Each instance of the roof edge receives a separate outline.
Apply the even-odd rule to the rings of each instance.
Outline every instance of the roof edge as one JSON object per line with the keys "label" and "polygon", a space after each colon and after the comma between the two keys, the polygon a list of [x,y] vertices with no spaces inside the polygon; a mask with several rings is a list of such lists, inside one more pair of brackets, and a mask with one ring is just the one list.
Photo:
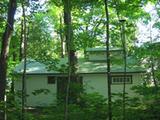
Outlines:
{"label": "roof edge", "polygon": [[[26,75],[68,75],[68,73],[26,73]],[[76,73],[79,74],[107,74],[107,72],[89,72],[87,73]],[[133,72],[127,72],[125,73],[146,73],[146,71],[135,71]],[[111,72],[111,74],[122,74],[123,73],[124,75],[125,72],[115,72]],[[15,74],[21,75],[24,73],[12,73]]]}

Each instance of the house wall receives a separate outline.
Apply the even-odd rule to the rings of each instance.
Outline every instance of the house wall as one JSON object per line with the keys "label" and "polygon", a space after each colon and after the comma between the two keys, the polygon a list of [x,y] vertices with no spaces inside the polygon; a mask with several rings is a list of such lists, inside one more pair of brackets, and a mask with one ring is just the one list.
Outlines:
{"label": "house wall", "polygon": [[[54,84],[48,84],[47,77],[48,76],[42,75],[30,75],[26,77],[26,87],[27,95],[30,95],[27,98],[27,106],[46,106],[51,104],[55,104],[56,103],[57,95],[56,97],[57,93],[57,87],[56,83]],[[37,95],[33,95],[32,92],[36,90],[40,90],[41,89],[48,89],[50,92],[47,94],[41,93]],[[16,90],[21,90],[21,80],[22,80],[20,76],[19,78],[16,82],[15,80],[15,90],[18,91]]]}
{"label": "house wall", "polygon": [[91,60],[95,61],[96,59],[96,61],[99,60],[106,60],[106,53],[104,52],[90,52],[88,58],[88,60],[93,61]]}
{"label": "house wall", "polygon": [[[107,82],[107,78],[106,76],[108,75],[102,74],[84,74],[82,75],[83,77],[83,83],[85,87],[87,93],[90,93],[97,92],[101,95],[103,95],[106,99],[108,94],[107,85],[108,85]],[[132,75],[132,84],[126,84],[126,91],[128,94],[128,95],[132,97],[132,96],[136,96],[137,94],[132,90],[130,89],[134,86],[139,85],[142,83],[142,75],[140,74],[133,73],[135,74],[126,74],[128,75]],[[123,84],[113,84],[112,83],[111,88],[112,93],[122,93],[123,91]]]}
{"label": "house wall", "polygon": [[[92,52],[94,51],[88,53],[88,60],[91,61],[100,61],[98,60],[102,61],[106,60],[106,53],[107,52],[103,51],[94,52],[96,51]],[[114,57],[114,59],[122,60],[123,56],[123,55],[122,51],[111,51],[110,54],[111,57]]]}
{"label": "house wall", "polygon": [[[57,80],[55,84],[48,84],[47,77],[48,76],[42,75],[29,75],[31,76],[27,76],[26,87],[27,85],[27,94],[29,95],[27,98],[27,106],[46,106],[52,104],[56,104],[57,98]],[[107,92],[108,94],[107,85],[107,79],[106,74],[82,74],[83,79],[83,83],[84,87],[85,88],[87,93],[91,93],[96,92],[102,95],[106,98],[107,98]],[[137,94],[130,88],[136,85],[140,85],[142,82],[142,75],[140,74],[136,74],[136,73],[134,74],[129,74],[127,75],[132,75],[132,84],[126,84],[126,91],[128,92],[129,96],[137,96]],[[122,93],[123,89],[123,84],[112,84],[111,89],[112,87],[112,93]],[[39,90],[40,89],[47,89],[51,92],[47,94],[42,93],[36,96],[31,93],[35,90]],[[15,81],[15,90],[21,90],[21,79],[19,76],[19,80]]]}

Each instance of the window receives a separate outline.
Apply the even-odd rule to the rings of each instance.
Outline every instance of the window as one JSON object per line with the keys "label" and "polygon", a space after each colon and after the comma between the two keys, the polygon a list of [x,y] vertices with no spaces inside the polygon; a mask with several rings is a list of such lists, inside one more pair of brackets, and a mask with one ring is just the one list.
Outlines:
{"label": "window", "polygon": [[55,84],[56,78],[57,77],[52,76],[48,76],[48,84]]}
{"label": "window", "polygon": [[[48,79],[47,80],[48,84],[55,84],[57,80],[57,83],[61,82],[60,81],[64,81],[62,82],[67,84],[68,78],[69,77],[63,76],[48,76]],[[80,83],[82,83],[82,77],[78,77],[79,84]],[[61,83],[61,84],[62,84],[63,83]]]}
{"label": "window", "polygon": [[111,77],[111,83],[114,84],[123,84],[125,80],[126,85],[127,84],[132,84],[132,75],[125,75],[127,76],[121,75],[114,75],[112,76]]}

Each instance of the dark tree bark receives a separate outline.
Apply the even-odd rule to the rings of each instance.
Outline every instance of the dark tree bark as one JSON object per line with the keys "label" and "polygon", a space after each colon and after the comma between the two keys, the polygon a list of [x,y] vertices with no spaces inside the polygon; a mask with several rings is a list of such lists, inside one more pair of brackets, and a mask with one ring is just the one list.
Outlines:
{"label": "dark tree bark", "polygon": [[75,50],[73,38],[73,33],[71,21],[71,0],[63,0],[64,6],[64,16],[65,32],[65,37],[67,49],[68,57],[69,65],[68,69],[69,67],[68,74],[68,81],[66,91],[65,109],[65,115],[64,119],[67,120],[68,120],[68,105],[70,100],[73,101],[73,99],[74,99],[76,95],[74,93],[74,95],[72,94],[73,92],[71,88],[70,87],[70,83],[75,83],[76,81],[76,75],[75,73],[76,69],[75,64],[76,66],[76,59],[77,61],[75,54]]}
{"label": "dark tree bark", "polygon": [[109,38],[109,17],[108,4],[108,0],[104,0],[105,6],[106,20],[106,50],[107,64],[107,75],[108,89],[108,120],[112,120],[112,107],[111,92],[111,77],[110,62],[110,58],[109,43],[110,43]]}
{"label": "dark tree bark", "polygon": [[127,119],[126,118],[126,98],[125,100],[126,96],[126,79],[127,65],[127,56],[126,47],[125,32],[125,27],[124,23],[125,25],[125,20],[119,20],[121,23],[121,38],[123,49],[123,55],[124,69],[124,74],[123,89],[123,99],[122,97],[123,104],[122,108],[123,116],[123,120]]}
{"label": "dark tree bark", "polygon": [[23,42],[24,44],[23,36],[24,22],[23,18],[21,21],[21,36],[20,40],[19,53],[19,60],[21,61],[23,57]]}
{"label": "dark tree bark", "polygon": [[[6,26],[5,31],[2,38],[2,45],[1,49],[0,62],[0,101],[4,101],[5,93],[6,86],[6,82],[7,66],[7,61],[9,50],[10,40],[13,30],[14,21],[14,17],[16,10],[16,0],[9,0],[8,13],[7,23]],[[0,111],[0,120],[3,120],[4,118],[4,113],[1,113]]]}
{"label": "dark tree bark", "polygon": [[22,43],[24,43],[24,45],[22,51],[23,55],[22,53],[22,57],[24,60],[24,67],[22,77],[22,118],[20,119],[25,120],[25,116],[26,110],[25,111],[26,103],[26,93],[27,95],[26,90],[26,69],[27,65],[26,67],[27,59],[27,42],[29,31],[29,26],[27,31],[27,25],[26,25],[27,23],[25,11],[25,6],[28,4],[28,5],[30,4],[26,2],[22,0],[21,2],[22,6],[22,11],[23,21],[22,25],[23,23],[22,27],[23,27],[21,32],[22,36]]}
{"label": "dark tree bark", "polygon": [[68,120],[68,112],[69,96],[70,87],[71,75],[70,56],[70,45],[72,37],[72,33],[70,32],[72,32],[71,23],[71,13],[70,0],[63,0],[64,6],[64,16],[65,32],[65,37],[67,49],[69,64],[68,80],[66,90],[65,104],[64,119],[64,120]]}
{"label": "dark tree bark", "polygon": [[[14,94],[14,79],[12,77],[11,86],[11,93]],[[13,60],[15,63],[16,61],[17,55],[15,50],[14,50],[12,54]],[[13,49],[16,49],[16,44],[14,42],[12,48],[13,46]],[[14,95],[13,98],[14,100]]]}

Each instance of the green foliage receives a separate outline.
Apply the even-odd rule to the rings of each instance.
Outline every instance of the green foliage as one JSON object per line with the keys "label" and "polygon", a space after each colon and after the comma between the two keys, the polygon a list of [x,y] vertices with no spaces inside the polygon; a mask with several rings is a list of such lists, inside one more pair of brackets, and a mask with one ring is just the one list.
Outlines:
{"label": "green foliage", "polygon": [[160,22],[158,22],[154,24],[153,27],[160,29]]}
{"label": "green foliage", "polygon": [[[159,98],[160,96],[154,92],[155,88],[153,87],[140,86],[136,86],[132,89],[134,89],[138,95],[139,92],[140,96],[138,97],[127,97],[126,100],[126,120],[158,120],[160,118],[159,113],[160,108],[156,106],[159,104]],[[123,120],[122,111],[122,97],[119,97],[121,98],[115,100],[112,104],[113,110],[113,119],[116,120]]]}
{"label": "green foliage", "polygon": [[4,32],[7,19],[7,9],[8,1],[6,0],[2,0],[4,1],[0,1],[0,41],[1,41],[3,33]]}
{"label": "green foliage", "polygon": [[145,80],[146,81],[145,84],[151,84],[151,80],[152,80],[152,82],[154,77],[157,83],[158,83],[160,79],[159,75],[160,73],[160,66],[159,62],[160,64],[159,60],[160,62],[159,56],[160,58],[160,54],[159,50],[160,46],[159,42],[155,43],[151,43],[150,42],[146,43],[142,46],[141,47],[136,49],[135,52],[135,54],[140,61],[141,59],[141,65],[143,65],[146,69],[147,70],[148,70]]}
{"label": "green foliage", "polygon": [[[107,108],[106,106],[105,99],[101,96],[96,93],[94,94],[82,94],[80,98],[80,103],[78,104],[69,104],[69,119],[72,120],[91,120],[95,119],[98,120],[104,120],[106,119],[107,111],[106,113]],[[59,120],[63,120],[64,114],[64,105],[62,102],[61,104],[55,107],[53,107],[50,109],[48,108],[43,111],[44,113],[48,113],[48,118],[46,115],[45,118],[47,120],[54,120],[52,119]],[[40,118],[42,118],[41,116]],[[44,117],[43,118],[44,120]]]}
{"label": "green foliage", "polygon": [[[27,56],[28,57],[44,63],[50,67],[47,69],[56,69],[55,65],[60,57],[61,53],[61,42],[60,35],[64,36],[64,24],[62,18],[62,24],[59,19],[63,17],[63,0],[54,0],[46,1],[47,3],[43,5],[40,5],[39,1],[34,0],[30,2],[30,9],[27,15],[27,19],[29,22],[29,28]],[[149,2],[155,3],[155,0],[109,0],[110,26],[110,32],[111,46],[118,47],[122,47],[122,43],[120,39],[120,24],[118,20],[121,17],[127,20],[125,25],[128,50],[135,54],[136,57],[146,62],[142,64],[147,68],[151,68],[151,57],[154,57],[155,74],[156,80],[160,81],[160,59],[159,44],[153,44],[147,43],[133,51],[134,42],[137,38],[136,33],[137,30],[136,23],[139,19],[147,24],[151,20],[151,16],[143,10],[144,6]],[[84,50],[89,47],[104,46],[105,32],[105,16],[103,0],[72,0],[72,17],[74,36],[76,50]],[[143,84],[147,86],[138,86],[133,88],[136,92],[140,94],[141,98],[126,98],[126,120],[160,120],[160,109],[159,105],[160,101],[159,90],[157,93],[154,87],[149,87],[151,73],[149,73]],[[78,97],[77,104],[69,103],[69,120],[106,120],[107,116],[107,100],[97,93],[90,94],[84,93],[84,91],[80,85],[70,85],[74,90],[72,94],[80,93]],[[18,18],[15,23],[15,27],[11,43],[9,59],[8,70],[7,101],[6,106],[2,101],[0,104],[0,111],[6,109],[7,113],[8,120],[17,120],[21,118],[21,103],[13,99],[15,95],[21,97],[21,90],[20,93],[11,94],[11,81],[17,78],[11,74],[14,67],[19,61],[19,56],[21,33],[21,27],[20,22],[21,18]],[[45,108],[37,108],[35,110],[28,110],[25,116],[27,120],[64,120],[64,101],[58,101],[58,105]],[[0,2],[0,36],[2,39],[2,34],[5,29],[7,14],[7,7],[8,1],[4,0]],[[113,120],[122,120],[122,103],[121,94],[119,94],[119,99],[113,101]],[[46,89],[40,89],[33,92],[34,95],[38,95],[42,93],[46,94],[50,92]],[[68,70],[68,66],[63,66],[62,64],[60,71],[63,72]],[[160,13],[159,3],[155,5],[159,17]],[[160,29],[160,23],[156,22],[153,27]],[[121,62],[117,60],[116,63]]]}
{"label": "green foliage", "polygon": [[[101,120],[106,120],[107,112],[107,110],[106,99],[102,98],[104,97],[96,93],[92,93],[94,94],[82,94],[80,98],[79,104],[69,104],[69,119],[72,120],[94,120],[92,119]],[[62,103],[57,105],[57,106],[43,107],[38,107],[30,110],[28,109],[25,115],[26,120],[38,120],[36,119],[43,120],[63,120],[64,118],[64,104],[62,101]],[[10,99],[9,100],[7,104],[7,111],[8,119],[11,120],[16,120],[20,118],[21,118],[21,108],[20,104]],[[10,97],[12,97],[11,95]]]}
{"label": "green foliage", "polygon": [[[153,88],[140,86],[134,88],[137,92],[141,94],[141,97],[135,97],[129,98],[131,97],[126,97],[126,120],[142,120],[146,119],[147,120],[156,120],[160,119],[160,112],[159,114],[160,109],[158,105],[159,105],[159,98],[160,98],[159,94],[154,94],[153,92]],[[69,120],[106,120],[107,114],[107,106],[106,99],[102,96],[97,93],[88,94],[84,93],[80,95],[79,102],[78,104],[69,104]],[[27,110],[25,117],[28,120],[38,120],[36,119],[43,120],[63,120],[64,118],[64,104],[63,102],[55,106],[43,107],[39,107],[29,110]],[[7,107],[8,117],[11,120],[15,120],[20,118],[21,116],[21,108],[20,104],[10,99],[7,103]],[[115,99],[112,104],[113,114],[113,119],[116,120],[122,120],[122,97],[119,97],[119,99]],[[120,96],[122,95],[117,95]]]}

